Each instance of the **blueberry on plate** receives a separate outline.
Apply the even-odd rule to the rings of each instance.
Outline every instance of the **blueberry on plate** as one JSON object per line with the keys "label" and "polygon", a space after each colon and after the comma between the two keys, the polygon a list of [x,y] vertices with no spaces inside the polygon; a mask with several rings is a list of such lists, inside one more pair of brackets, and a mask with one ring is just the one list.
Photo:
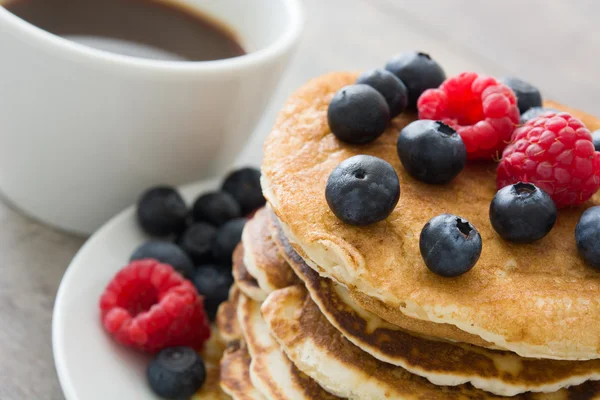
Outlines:
{"label": "blueberry on plate", "polygon": [[532,85],[518,78],[512,77],[506,77],[501,79],[500,81],[513,90],[517,98],[518,107],[521,114],[534,107],[542,107],[542,97],[540,91]]}
{"label": "blueberry on plate", "polygon": [[247,220],[244,218],[238,218],[229,221],[219,228],[217,232],[213,247],[213,255],[215,260],[224,265],[232,265],[232,255],[235,248],[241,240],[242,232]]}
{"label": "blueberry on plate", "polygon": [[152,240],[140,245],[133,253],[130,258],[130,261],[139,260],[149,258],[155,259],[163,263],[171,265],[173,268],[187,278],[192,278],[195,269],[194,264],[190,258],[179,246],[167,241]]}
{"label": "blueberry on plate", "polygon": [[206,379],[206,371],[204,362],[199,354],[193,349],[189,347],[171,347],[160,351],[149,364],[147,370],[147,378],[150,386],[155,393],[162,398],[176,400],[189,398],[195,394],[203,385]]}
{"label": "blueberry on plate", "polygon": [[196,265],[208,262],[212,260],[212,249],[214,241],[216,237],[217,229],[208,223],[200,222],[192,225],[182,234],[178,241],[178,243],[182,250],[185,251]]}
{"label": "blueberry on plate", "polygon": [[385,69],[378,68],[366,72],[360,75],[355,83],[360,84],[365,84],[370,86],[377,90],[385,99],[388,105],[391,119],[392,118],[400,114],[406,107],[408,103],[408,92],[404,83],[393,74]]}
{"label": "blueberry on plate", "polygon": [[229,290],[233,283],[233,277],[230,269],[217,265],[202,265],[198,267],[193,279],[194,286],[200,295],[204,296],[204,306],[210,320],[214,321],[220,304],[228,299]]}
{"label": "blueberry on plate", "polygon": [[589,265],[597,269],[600,269],[600,206],[594,206],[583,212],[576,226],[575,233],[576,244],[580,254]]}
{"label": "blueberry on plate", "polygon": [[482,250],[482,239],[476,228],[468,221],[455,215],[447,214],[441,214],[431,219],[424,227],[420,236],[420,252],[428,269],[438,275],[445,277],[455,277],[463,274],[471,270],[478,260]]}
{"label": "blueberry on plate", "polygon": [[215,192],[205,193],[197,198],[193,205],[192,214],[194,221],[199,222],[207,222],[218,227],[222,225],[226,222],[232,219],[241,217],[242,214],[240,206],[232,195],[224,191],[217,191]]}
{"label": "blueberry on plate", "polygon": [[506,186],[498,191],[490,204],[489,217],[493,228],[505,240],[518,243],[531,243],[542,238],[548,234],[556,222],[557,216],[557,209],[555,203],[547,193],[533,184],[520,182],[515,184]]}
{"label": "blueberry on plate", "polygon": [[335,136],[342,141],[352,144],[365,144],[376,140],[385,130],[390,120],[390,111],[386,100],[381,93],[372,87],[364,84],[348,85],[339,90],[332,99],[328,108],[328,121],[330,129]]}
{"label": "blueberry on plate", "polygon": [[465,167],[467,159],[467,153],[466,148],[461,138],[454,129],[441,122],[429,120],[417,120],[403,128],[398,138],[397,145],[397,152],[405,170],[412,176],[426,183],[439,184],[447,183],[456,177]]}
{"label": "blueberry on plate", "polygon": [[428,54],[421,52],[404,52],[389,60],[384,68],[391,72],[405,84],[408,90],[408,108],[416,111],[418,98],[427,89],[439,87],[446,78],[445,73],[438,63],[433,60]]}
{"label": "blueberry on plate", "polygon": [[173,234],[179,234],[185,229],[188,210],[184,200],[181,196],[174,188],[165,186],[158,186],[150,189],[143,193],[139,200],[137,208],[137,219],[142,229],[148,234],[154,236],[167,236]]}
{"label": "blueberry on plate", "polygon": [[222,190],[230,194],[237,202],[241,208],[242,215],[246,215],[265,205],[266,201],[263,195],[260,182],[261,174],[257,168],[245,167],[232,172],[226,177],[222,186]]}
{"label": "blueberry on plate", "polygon": [[538,117],[539,116],[547,112],[558,112],[560,111],[553,108],[545,107],[533,107],[521,114],[520,119],[520,123],[523,124],[527,123],[528,121]]}
{"label": "blueberry on plate", "polygon": [[327,182],[325,194],[328,205],[334,214],[345,223],[352,225],[363,226],[375,223],[386,219],[394,209],[400,197],[400,185],[398,177],[392,166],[382,159],[367,155],[358,155],[347,159],[338,165],[330,175]]}
{"label": "blueberry on plate", "polygon": [[592,135],[592,139],[595,149],[595,151],[600,151],[600,129],[599,129],[597,130],[596,130],[591,133]]}

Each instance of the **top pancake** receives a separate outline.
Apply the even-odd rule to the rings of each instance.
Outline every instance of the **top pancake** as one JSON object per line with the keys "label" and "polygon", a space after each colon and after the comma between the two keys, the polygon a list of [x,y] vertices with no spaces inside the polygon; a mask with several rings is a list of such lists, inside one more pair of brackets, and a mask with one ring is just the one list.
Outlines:
{"label": "top pancake", "polygon": [[[330,132],[327,121],[327,106],[336,91],[356,80],[356,73],[332,73],[311,81],[292,95],[279,115],[273,131],[266,140],[262,180],[264,194],[283,224],[286,233],[313,267],[319,266],[319,272],[349,287],[381,300],[386,305],[413,318],[452,325],[523,356],[574,360],[600,358],[600,273],[585,265],[577,253],[573,232],[578,219],[585,208],[596,204],[592,200],[584,206],[560,211],[556,225],[547,237],[531,245],[512,244],[501,239],[491,227],[488,216],[489,205],[495,193],[495,163],[471,163],[454,181],[445,185],[428,185],[411,178],[402,167],[396,152],[398,132],[415,117],[404,115],[397,117],[381,137],[369,145],[355,146],[342,143]],[[400,201],[393,212],[385,221],[366,227],[355,227],[343,223],[330,211],[324,196],[326,179],[341,161],[358,154],[367,154],[383,158],[394,166],[402,183]],[[452,213],[467,219],[479,230],[483,241],[482,256],[473,270],[457,278],[444,278],[431,273],[424,264],[419,251],[419,236],[422,228],[429,219],[441,213]],[[583,120],[591,130],[599,128],[600,122],[585,115]]]}

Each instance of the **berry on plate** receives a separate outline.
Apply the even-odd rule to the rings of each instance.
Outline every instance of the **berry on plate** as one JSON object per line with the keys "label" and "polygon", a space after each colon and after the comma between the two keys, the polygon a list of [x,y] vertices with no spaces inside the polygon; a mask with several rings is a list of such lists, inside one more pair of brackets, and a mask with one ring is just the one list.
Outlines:
{"label": "berry on plate", "polygon": [[217,229],[208,223],[199,222],[192,225],[185,231],[179,239],[178,243],[181,248],[192,260],[196,265],[210,261],[212,258],[212,248],[216,235]]}
{"label": "berry on plate", "polygon": [[520,118],[520,122],[522,125],[525,124],[529,121],[542,115],[546,113],[557,113],[560,111],[558,110],[553,108],[547,107],[534,107],[521,114]]}
{"label": "berry on plate", "polygon": [[468,221],[455,215],[447,214],[441,214],[431,219],[424,227],[421,232],[419,245],[421,254],[428,269],[438,275],[445,277],[455,277],[463,274],[471,270],[478,260],[482,250],[482,239],[476,228]]}
{"label": "berry on plate", "polygon": [[232,256],[235,248],[241,240],[242,232],[247,220],[244,218],[238,218],[229,221],[219,228],[216,235],[213,247],[213,258],[222,264],[230,266],[232,263]]}
{"label": "berry on plate", "polygon": [[222,190],[230,194],[237,202],[241,208],[242,215],[246,215],[265,205],[266,201],[263,195],[260,182],[261,174],[257,168],[245,167],[231,172],[225,179],[222,186]]}
{"label": "berry on plate", "polygon": [[600,188],[600,153],[595,151],[591,135],[582,122],[567,113],[547,113],[528,122],[514,132],[511,143],[504,151],[502,160],[497,168],[497,189],[519,182],[530,182],[549,194],[558,208],[580,204],[588,200]]}
{"label": "berry on plate", "polygon": [[580,254],[588,264],[597,269],[600,269],[600,206],[593,206],[595,207],[588,208],[581,216],[576,226],[575,233],[576,244]]}
{"label": "berry on plate", "polygon": [[147,371],[147,377],[149,385],[156,394],[162,398],[176,400],[189,398],[195,394],[202,386],[206,379],[206,371],[204,362],[198,353],[193,349],[189,347],[173,347],[165,349],[158,353],[148,366]]}
{"label": "berry on plate", "polygon": [[192,210],[192,215],[195,222],[207,222],[217,227],[232,219],[241,217],[242,214],[240,206],[232,195],[224,191],[217,191],[204,194],[198,197],[194,203]]}
{"label": "berry on plate", "polygon": [[542,97],[540,91],[532,85],[516,77],[506,77],[501,79],[501,82],[511,88],[515,94],[517,98],[518,107],[521,114],[534,107],[542,107]]}
{"label": "berry on plate", "polygon": [[446,78],[445,73],[438,63],[433,60],[428,54],[421,52],[404,52],[394,57],[387,62],[385,69],[391,72],[405,84],[408,90],[408,108],[415,110],[417,105],[417,101],[421,94],[428,89],[439,87]]}
{"label": "berry on plate", "polygon": [[342,141],[352,144],[365,144],[376,140],[385,130],[390,120],[390,111],[384,96],[371,86],[364,84],[348,85],[339,90],[332,99],[328,108],[328,124],[333,134]]}
{"label": "berry on plate", "polygon": [[204,303],[205,309],[210,320],[214,321],[220,304],[228,299],[229,290],[233,282],[233,277],[230,269],[215,265],[200,265],[194,276],[193,282],[199,294],[204,296]]}
{"label": "berry on plate", "polygon": [[519,122],[519,111],[517,105],[517,100],[512,90],[491,77],[482,75],[472,72],[464,72],[456,76],[448,79],[437,89],[430,89],[423,93],[418,101],[419,119],[440,120],[455,129],[462,138],[467,150],[468,159],[486,159],[499,158],[501,152],[509,142],[514,129]]}
{"label": "berry on plate", "polygon": [[447,183],[456,177],[463,169],[467,160],[466,148],[462,140],[455,130],[441,122],[428,120],[417,120],[403,128],[398,138],[397,145],[397,152],[404,167],[413,177],[427,183],[438,184]]}
{"label": "berry on plate", "polygon": [[553,201],[547,193],[530,183],[521,182],[501,188],[494,197],[490,206],[489,215],[492,226],[503,239],[518,243],[531,243],[542,238],[548,234],[556,222],[557,216],[557,210]]}
{"label": "berry on plate", "polygon": [[362,226],[372,224],[383,220],[389,216],[398,202],[400,195],[400,185],[398,177],[392,166],[382,159],[367,155],[358,155],[349,158],[340,163],[329,176],[326,186],[325,196],[330,209],[339,219],[348,224]]}
{"label": "berry on plate", "polygon": [[190,257],[178,246],[170,242],[158,240],[151,240],[139,246],[133,253],[130,258],[131,261],[146,259],[154,259],[164,264],[168,264],[184,276],[188,278],[192,277],[194,272],[194,264]]}
{"label": "berry on plate", "polygon": [[356,82],[358,84],[365,84],[370,86],[377,90],[385,99],[388,105],[390,113],[390,117],[392,118],[400,114],[406,107],[408,103],[408,92],[406,87],[403,82],[390,72],[381,68],[377,68],[363,73],[358,78]]}
{"label": "berry on plate", "polygon": [[158,186],[150,189],[143,193],[139,200],[137,208],[137,219],[142,229],[148,234],[154,236],[167,236],[173,234],[179,234],[185,229],[188,210],[184,200],[178,192],[174,188],[165,186]]}
{"label": "berry on plate", "polygon": [[210,335],[210,326],[203,307],[203,299],[198,294],[192,283],[186,280],[170,266],[151,259],[132,262],[116,274],[106,288],[100,299],[101,320],[105,329],[118,343],[150,353],[155,353],[168,347],[179,346],[188,346],[199,350]]}

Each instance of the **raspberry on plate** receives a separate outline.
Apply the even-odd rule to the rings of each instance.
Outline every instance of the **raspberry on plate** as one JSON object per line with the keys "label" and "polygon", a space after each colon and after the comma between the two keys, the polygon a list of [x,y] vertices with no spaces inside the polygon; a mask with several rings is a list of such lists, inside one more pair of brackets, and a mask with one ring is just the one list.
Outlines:
{"label": "raspberry on plate", "polygon": [[419,119],[439,120],[455,129],[462,138],[467,150],[468,159],[482,159],[499,158],[501,152],[509,142],[516,125],[519,124],[519,112],[516,98],[512,90],[492,77],[482,75],[472,72],[464,72],[456,76],[448,79],[441,84],[439,88],[426,90],[420,97],[418,101]]}
{"label": "raspberry on plate", "polygon": [[150,353],[155,353],[167,347],[186,346],[199,350],[210,335],[210,326],[203,307],[203,298],[198,295],[192,283],[186,280],[170,266],[151,259],[146,259],[132,262],[116,274],[105,290],[100,300],[100,307],[102,322],[105,329],[119,343]]}
{"label": "raspberry on plate", "polygon": [[518,182],[530,182],[547,192],[559,208],[580,204],[588,200],[600,188],[600,153],[595,151],[590,132],[582,122],[567,113],[546,113],[529,121],[514,131],[511,144],[504,150],[503,157],[497,169],[497,187],[500,188]]}

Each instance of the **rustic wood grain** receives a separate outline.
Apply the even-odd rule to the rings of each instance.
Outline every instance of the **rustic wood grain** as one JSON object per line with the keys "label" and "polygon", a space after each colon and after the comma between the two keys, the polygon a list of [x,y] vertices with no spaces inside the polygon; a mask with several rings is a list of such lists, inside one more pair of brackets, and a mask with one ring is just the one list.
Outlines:
{"label": "rustic wood grain", "polygon": [[[485,1],[463,0],[304,0],[307,18],[305,32],[296,55],[283,79],[267,113],[240,159],[240,164],[259,164],[262,152],[262,142],[286,96],[307,79],[331,70],[355,70],[380,66],[391,56],[403,50],[416,49],[429,52],[451,75],[467,69],[500,76],[509,74],[518,75],[539,86],[549,97],[600,115],[600,82],[596,80],[600,69],[600,36],[593,34],[600,12],[600,3],[593,0],[507,0]],[[59,400],[64,398],[57,382],[51,351],[51,315],[55,294],[68,262],[83,242],[81,238],[55,231],[20,215],[7,205],[0,204],[0,347],[0,400]]]}

